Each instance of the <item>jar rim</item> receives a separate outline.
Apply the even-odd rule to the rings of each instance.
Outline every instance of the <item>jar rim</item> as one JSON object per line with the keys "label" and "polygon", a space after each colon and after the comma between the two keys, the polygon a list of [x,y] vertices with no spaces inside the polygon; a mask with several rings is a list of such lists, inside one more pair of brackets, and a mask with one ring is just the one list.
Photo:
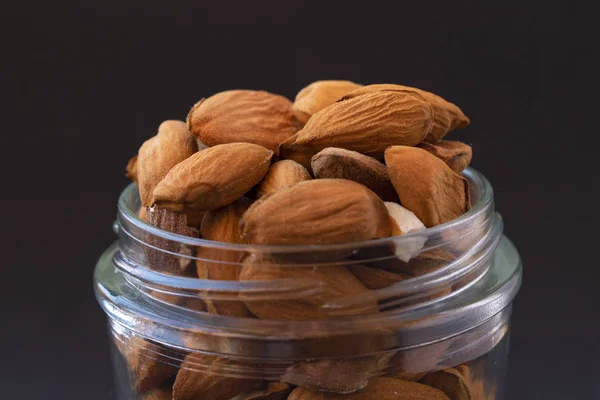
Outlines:
{"label": "jar rim", "polygon": [[137,228],[147,232],[158,238],[187,245],[224,250],[269,252],[281,254],[288,253],[319,251],[338,251],[390,244],[399,245],[413,241],[417,237],[439,235],[452,230],[459,226],[469,226],[471,222],[483,219],[493,203],[493,189],[486,177],[472,167],[467,167],[463,172],[463,176],[469,182],[470,190],[476,194],[477,202],[465,213],[457,218],[439,225],[421,231],[408,233],[402,235],[356,242],[350,242],[335,244],[283,245],[243,244],[221,242],[187,236],[167,231],[152,225],[141,219],[131,205],[131,198],[137,195],[137,185],[133,182],[128,185],[119,196],[118,205],[119,216]]}

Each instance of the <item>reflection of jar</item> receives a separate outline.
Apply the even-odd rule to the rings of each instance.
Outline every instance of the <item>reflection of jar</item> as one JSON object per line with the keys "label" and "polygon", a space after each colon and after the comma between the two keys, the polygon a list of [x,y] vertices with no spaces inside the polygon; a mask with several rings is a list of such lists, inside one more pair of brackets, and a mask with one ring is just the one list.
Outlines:
{"label": "reflection of jar", "polygon": [[[173,234],[148,225],[136,216],[139,205],[136,188],[130,184],[119,200],[119,240],[102,255],[95,270],[95,288],[99,302],[107,314],[114,345],[114,365],[120,398],[153,398],[198,399],[284,399],[289,391],[297,387],[327,392],[350,393],[358,390],[371,391],[397,382],[378,377],[391,377],[438,387],[452,399],[503,399],[511,303],[521,283],[521,264],[515,248],[502,234],[502,220],[494,211],[492,190],[486,179],[470,168],[463,173],[470,183],[474,208],[463,216],[444,225],[404,236],[358,243],[321,246],[261,246],[218,243]],[[169,263],[195,271],[194,263],[219,269],[221,276],[241,276],[243,280],[213,280],[163,273]],[[422,389],[418,384],[400,382],[402,391]],[[250,393],[271,390],[272,397],[250,397]],[[237,317],[214,314],[220,310],[235,310],[223,312]],[[471,397],[460,397],[459,391],[469,391]],[[297,389],[290,398],[298,397],[302,389]]]}

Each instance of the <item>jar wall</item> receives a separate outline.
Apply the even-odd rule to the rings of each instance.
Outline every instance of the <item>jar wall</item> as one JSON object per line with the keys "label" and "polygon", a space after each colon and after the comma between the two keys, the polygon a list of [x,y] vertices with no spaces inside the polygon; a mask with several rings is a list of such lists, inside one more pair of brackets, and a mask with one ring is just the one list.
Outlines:
{"label": "jar wall", "polygon": [[[368,393],[380,387],[396,390],[419,390],[427,392],[431,388],[440,390],[451,400],[475,400],[504,399],[509,337],[509,307],[478,328],[445,340],[409,349],[402,349],[355,357],[329,358],[314,360],[295,360],[272,358],[244,358],[191,351],[166,345],[141,336],[119,326],[110,325],[112,353],[118,399],[270,399],[295,399],[306,391],[323,393],[319,399],[352,399],[352,393]],[[428,387],[415,386],[412,382],[419,383]]]}

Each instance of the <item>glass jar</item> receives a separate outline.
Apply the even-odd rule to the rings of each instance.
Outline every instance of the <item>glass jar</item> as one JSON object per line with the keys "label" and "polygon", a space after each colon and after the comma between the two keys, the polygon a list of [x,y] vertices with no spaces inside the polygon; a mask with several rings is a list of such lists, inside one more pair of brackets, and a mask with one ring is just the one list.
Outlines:
{"label": "glass jar", "polygon": [[505,390],[511,304],[521,282],[521,262],[514,246],[502,234],[502,219],[494,210],[492,187],[484,177],[471,168],[463,172],[471,187],[472,209],[460,218],[434,228],[397,237],[337,245],[290,246],[263,246],[220,243],[179,235],[151,226],[138,217],[139,201],[135,184],[127,187],[119,199],[117,228],[119,239],[100,258],[95,271],[95,288],[98,301],[107,315],[119,399],[293,399],[378,399],[506,399]]}

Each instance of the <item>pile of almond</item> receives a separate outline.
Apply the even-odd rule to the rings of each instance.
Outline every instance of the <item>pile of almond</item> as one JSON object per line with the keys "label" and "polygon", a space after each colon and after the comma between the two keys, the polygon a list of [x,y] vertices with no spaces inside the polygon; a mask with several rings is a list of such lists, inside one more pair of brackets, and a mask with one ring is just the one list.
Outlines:
{"label": "pile of almond", "polygon": [[[224,91],[195,103],[185,121],[164,121],[155,136],[144,142],[127,167],[128,176],[138,184],[141,206],[139,217],[160,228],[180,234],[221,242],[263,245],[303,245],[348,243],[389,237],[421,231],[459,217],[471,208],[468,183],[460,173],[471,163],[471,147],[461,142],[443,140],[447,132],[469,125],[469,120],[457,106],[434,94],[415,88],[391,84],[361,85],[347,81],[317,81],[300,90],[293,103],[284,97],[262,91],[240,90]],[[332,373],[331,365],[311,364],[306,373],[301,365],[278,382],[266,383],[195,372],[185,367],[204,354],[189,353],[179,369],[162,366],[160,360],[142,357],[120,347],[136,376],[136,388],[149,399],[286,399],[295,400],[336,399],[474,399],[467,366],[433,372],[375,377],[391,359],[378,357],[346,365],[339,373]],[[434,251],[420,254],[418,245],[407,254],[398,253],[400,268],[382,268],[378,265],[338,265],[320,268],[284,266],[298,260],[278,259],[263,255],[239,256],[206,247],[198,248],[196,265],[174,256],[151,250],[146,254],[149,267],[165,273],[219,280],[260,280],[316,278],[323,284],[315,296],[293,300],[253,301],[240,295],[239,301],[192,301],[185,306],[232,317],[271,319],[308,320],[336,317],[335,311],[321,306],[337,298],[360,295],[430,271],[451,259],[452,255]],[[376,302],[351,313],[377,312]],[[217,367],[224,359],[215,358],[208,363]],[[147,342],[138,347],[141,351],[156,344]]]}

